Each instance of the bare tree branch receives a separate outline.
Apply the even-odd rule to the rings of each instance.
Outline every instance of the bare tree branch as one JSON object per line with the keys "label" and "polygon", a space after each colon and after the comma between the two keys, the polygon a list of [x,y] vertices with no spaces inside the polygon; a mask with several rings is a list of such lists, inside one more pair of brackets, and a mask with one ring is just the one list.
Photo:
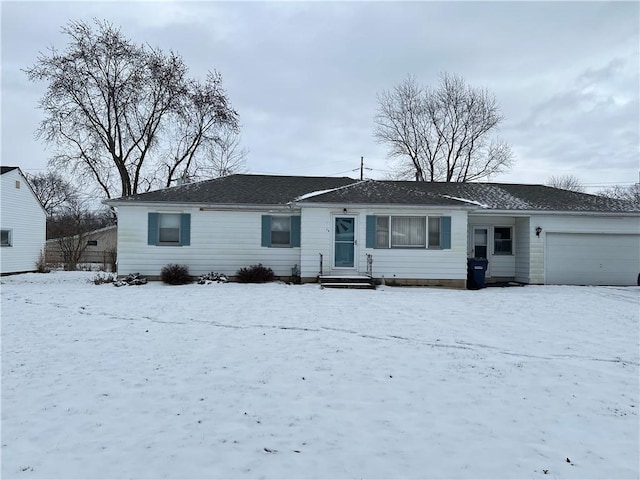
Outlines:
{"label": "bare tree branch", "polygon": [[510,147],[506,142],[489,138],[490,134],[495,131],[503,119],[496,98],[487,90],[467,86],[462,77],[442,73],[439,85],[435,88],[419,86],[414,78],[409,76],[391,92],[383,92],[378,95],[378,112],[376,116],[374,135],[378,141],[389,146],[389,155],[400,160],[396,168],[399,175],[405,178],[412,176],[417,180],[464,182],[481,179],[508,169],[513,164],[513,155]]}
{"label": "bare tree branch", "polygon": [[[47,83],[47,89],[39,104],[45,115],[37,135],[56,150],[50,164],[74,174],[92,178],[108,198],[119,195],[125,196],[168,184],[175,175],[193,174],[197,166],[193,161],[206,145],[217,138],[217,131],[226,128],[237,129],[237,114],[231,107],[222,86],[220,74],[210,74],[204,84],[187,78],[188,69],[178,54],[135,44],[109,22],[94,20],[93,24],[82,22],[72,22],[62,29],[69,42],[63,54],[53,48],[38,57],[36,64],[24,70],[30,81]],[[162,155],[172,145],[176,151]],[[160,170],[161,164],[169,167]]]}
{"label": "bare tree branch", "polygon": [[565,175],[554,175],[549,178],[546,183],[549,186],[556,188],[578,192],[584,192],[584,186],[577,176],[570,174]]}

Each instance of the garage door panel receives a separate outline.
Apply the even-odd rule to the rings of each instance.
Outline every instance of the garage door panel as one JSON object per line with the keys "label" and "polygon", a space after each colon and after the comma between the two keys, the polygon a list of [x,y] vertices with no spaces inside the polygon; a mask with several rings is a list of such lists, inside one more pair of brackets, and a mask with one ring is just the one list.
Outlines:
{"label": "garage door panel", "polygon": [[640,272],[640,235],[588,234],[548,233],[546,237],[545,256],[545,284],[604,285],[636,285],[638,276]]}

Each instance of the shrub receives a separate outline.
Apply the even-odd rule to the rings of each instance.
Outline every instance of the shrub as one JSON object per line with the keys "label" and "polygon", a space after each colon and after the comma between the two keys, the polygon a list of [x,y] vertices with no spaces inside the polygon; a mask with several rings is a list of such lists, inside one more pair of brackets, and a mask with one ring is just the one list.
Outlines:
{"label": "shrub", "polygon": [[162,268],[161,273],[161,278],[163,282],[172,285],[179,285],[188,284],[192,282],[192,280],[189,274],[188,267],[185,265],[169,264]]}
{"label": "shrub", "polygon": [[38,273],[49,273],[51,270],[45,259],[45,251],[41,250],[39,254],[38,260],[36,262],[36,269]]}
{"label": "shrub", "polygon": [[107,283],[114,283],[116,279],[114,275],[109,273],[101,274],[103,273],[99,273],[95,275],[95,277],[90,281],[96,285],[99,285]]}
{"label": "shrub", "polygon": [[274,280],[274,273],[271,268],[265,267],[261,264],[248,267],[244,267],[237,271],[236,276],[238,281],[242,283],[261,283],[270,282]]}

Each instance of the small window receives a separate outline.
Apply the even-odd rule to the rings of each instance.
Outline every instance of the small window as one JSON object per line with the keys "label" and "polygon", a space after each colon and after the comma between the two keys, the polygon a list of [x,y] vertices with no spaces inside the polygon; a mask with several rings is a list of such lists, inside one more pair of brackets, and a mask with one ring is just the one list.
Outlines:
{"label": "small window", "polygon": [[271,216],[271,246],[276,247],[287,247],[291,246],[291,216]]}
{"label": "small window", "polygon": [[12,239],[11,230],[1,230],[0,242],[0,246],[4,247],[8,247],[12,245]]}
{"label": "small window", "polygon": [[21,185],[19,180],[16,180],[15,183],[15,187],[16,189],[20,189]]}
{"label": "small window", "polygon": [[428,222],[428,248],[441,248],[441,217],[429,217]]}
{"label": "small window", "polygon": [[160,244],[171,244],[180,245],[180,238],[181,214],[163,214],[158,215],[158,239]]}
{"label": "small window", "polygon": [[494,227],[494,254],[499,255],[512,255],[512,227]]}
{"label": "small window", "polygon": [[98,245],[98,241],[96,240],[88,240],[87,242],[87,246],[96,246]]}
{"label": "small window", "polygon": [[389,248],[389,217],[378,216],[376,219],[376,248]]}

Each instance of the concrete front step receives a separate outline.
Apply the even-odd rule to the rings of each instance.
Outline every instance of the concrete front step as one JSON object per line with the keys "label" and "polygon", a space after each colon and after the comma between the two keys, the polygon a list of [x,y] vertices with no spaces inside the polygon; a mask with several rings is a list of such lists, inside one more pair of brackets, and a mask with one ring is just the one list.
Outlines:
{"label": "concrete front step", "polygon": [[340,288],[363,289],[375,289],[376,287],[374,284],[361,282],[357,283],[349,283],[345,282],[331,283],[324,282],[320,284],[322,288]]}
{"label": "concrete front step", "polygon": [[341,276],[335,275],[324,275],[319,277],[319,280],[321,287],[334,288],[348,288],[371,289],[375,289],[375,282],[371,277],[363,275],[345,275]]}

